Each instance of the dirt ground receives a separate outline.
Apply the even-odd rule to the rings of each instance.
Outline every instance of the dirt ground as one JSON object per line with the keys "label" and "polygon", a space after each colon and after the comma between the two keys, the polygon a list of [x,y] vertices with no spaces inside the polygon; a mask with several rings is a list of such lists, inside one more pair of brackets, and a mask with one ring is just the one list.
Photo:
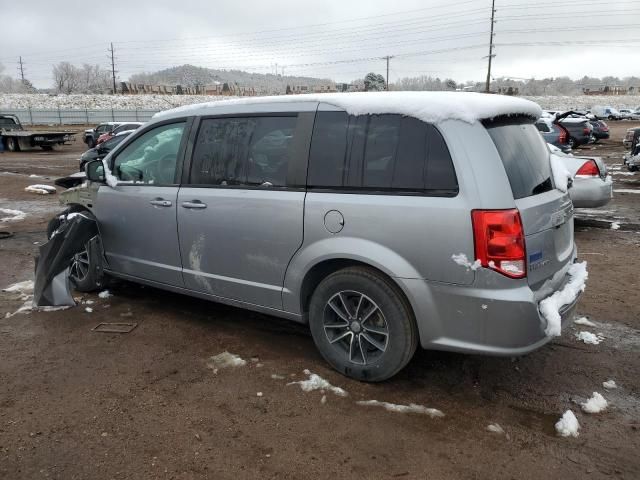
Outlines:
{"label": "dirt ground", "polygon": [[[330,370],[319,356],[305,327],[267,316],[122,282],[109,287],[114,297],[82,296],[82,301],[93,301],[91,313],[84,311],[88,304],[58,312],[36,312],[3,318],[23,304],[15,294],[0,293],[0,479],[110,479],[367,478],[447,479],[640,478],[640,306],[637,300],[640,238],[639,194],[616,194],[611,205],[590,214],[624,218],[627,231],[575,226],[580,257],[589,263],[590,278],[578,312],[598,324],[596,329],[574,325],[547,346],[522,358],[499,358],[421,351],[397,377],[377,386],[352,381]],[[25,221],[0,223],[0,231],[13,231],[12,237],[0,240],[0,288],[31,278],[37,245],[45,241],[46,221],[59,209],[55,195],[40,196],[24,192],[25,185],[51,182],[54,178],[76,171],[82,143],[50,152],[35,151],[0,155],[0,207],[27,212]],[[621,162],[621,139],[629,122],[611,122],[612,140],[584,148],[581,152],[602,155],[615,173]],[[355,403],[373,399],[401,404],[416,403],[441,410],[445,417],[397,413]],[[349,392],[347,397],[304,391],[291,382],[306,379],[305,368]],[[567,409],[573,409],[582,427],[578,438],[562,438],[555,435],[554,424]],[[248,360],[245,366],[214,371],[206,365],[209,358],[226,350]],[[597,390],[611,403],[608,409],[600,414],[583,414],[579,404]],[[135,322],[139,325],[128,335],[92,332],[100,322]],[[581,329],[604,335],[600,345],[585,345],[574,337]],[[615,188],[636,188],[640,175],[614,175]],[[619,388],[605,391],[601,382],[614,378]],[[486,431],[490,423],[500,424],[505,434]]]}

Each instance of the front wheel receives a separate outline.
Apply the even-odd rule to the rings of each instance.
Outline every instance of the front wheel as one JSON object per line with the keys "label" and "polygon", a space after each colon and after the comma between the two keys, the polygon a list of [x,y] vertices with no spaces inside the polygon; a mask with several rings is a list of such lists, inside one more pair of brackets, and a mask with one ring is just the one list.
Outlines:
{"label": "front wheel", "polygon": [[19,143],[17,139],[12,137],[8,137],[6,140],[6,145],[8,150],[12,152],[16,152],[21,150],[20,149]]}
{"label": "front wheel", "polygon": [[398,373],[409,361],[415,352],[418,342],[417,329],[411,307],[395,285],[370,268],[353,267],[337,271],[326,278],[319,284],[312,296],[309,311],[311,333],[317,347],[324,358],[333,368],[345,375],[358,380],[373,382],[383,381]]}
{"label": "front wheel", "polygon": [[89,245],[87,242],[82,250],[76,253],[72,259],[70,267],[69,278],[75,289],[81,292],[91,292],[101,288],[95,274],[96,270],[95,266],[92,264],[91,257],[89,253]]}

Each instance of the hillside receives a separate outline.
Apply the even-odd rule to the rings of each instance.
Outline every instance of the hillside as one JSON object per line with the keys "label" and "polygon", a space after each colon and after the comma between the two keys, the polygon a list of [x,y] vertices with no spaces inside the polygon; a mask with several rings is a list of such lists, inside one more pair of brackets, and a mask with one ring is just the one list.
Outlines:
{"label": "hillside", "polygon": [[311,86],[325,84],[331,80],[309,77],[287,76],[269,74],[251,73],[238,70],[221,70],[198,67],[191,65],[176,66],[152,73],[133,74],[128,81],[134,83],[156,85],[180,85],[185,86],[208,85],[219,83],[226,83],[252,87],[261,93],[285,93],[286,85],[307,85]]}

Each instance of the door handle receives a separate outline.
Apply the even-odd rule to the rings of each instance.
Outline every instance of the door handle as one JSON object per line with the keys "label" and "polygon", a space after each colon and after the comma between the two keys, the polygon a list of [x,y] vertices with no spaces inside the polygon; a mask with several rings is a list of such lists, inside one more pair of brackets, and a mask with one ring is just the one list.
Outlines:
{"label": "door handle", "polygon": [[184,208],[191,209],[203,209],[207,208],[207,205],[198,200],[195,200],[191,201],[184,202],[180,205]]}
{"label": "door handle", "polygon": [[164,207],[168,207],[172,206],[172,202],[168,200],[160,199],[162,198],[158,198],[153,200],[152,201],[151,199],[150,204],[154,206]]}

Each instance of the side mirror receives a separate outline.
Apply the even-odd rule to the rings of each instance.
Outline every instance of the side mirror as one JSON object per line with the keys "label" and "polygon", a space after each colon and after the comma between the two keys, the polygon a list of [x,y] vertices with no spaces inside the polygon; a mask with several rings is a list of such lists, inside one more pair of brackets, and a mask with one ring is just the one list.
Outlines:
{"label": "side mirror", "polygon": [[96,182],[104,183],[105,181],[104,166],[101,160],[92,160],[85,165],[85,170],[86,176],[89,181]]}

